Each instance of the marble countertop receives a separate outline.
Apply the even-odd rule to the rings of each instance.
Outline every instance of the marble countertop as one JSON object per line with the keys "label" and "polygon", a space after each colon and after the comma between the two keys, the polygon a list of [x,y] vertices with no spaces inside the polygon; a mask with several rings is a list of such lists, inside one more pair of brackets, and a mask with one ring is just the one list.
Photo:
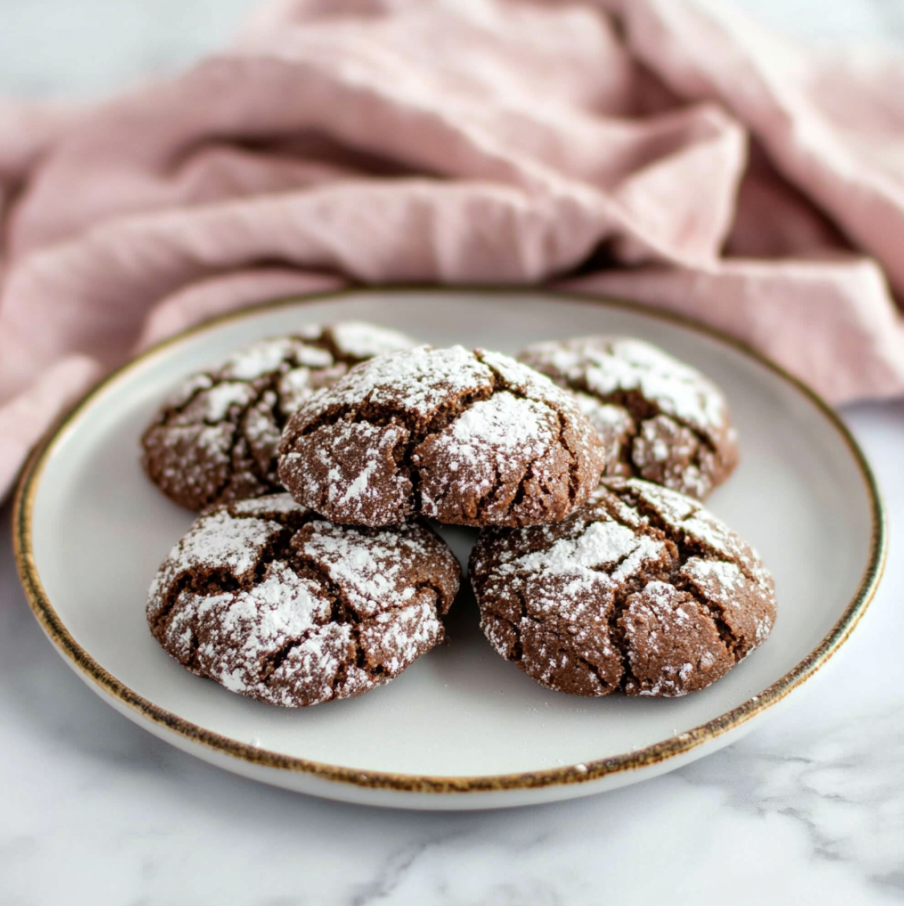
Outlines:
{"label": "marble countertop", "polygon": [[[0,905],[88,902],[164,906],[173,902],[273,906],[449,903],[536,906],[626,902],[724,903],[729,889],[733,906],[764,903],[887,904],[904,902],[904,663],[899,651],[904,632],[904,538],[892,531],[889,561],[882,587],[857,631],[796,704],[733,746],[669,775],[607,794],[550,806],[467,814],[405,813],[336,804],[265,787],[208,766],[155,738],[108,707],[73,675],[40,631],[18,586],[10,546],[8,505],[0,516]],[[844,413],[877,471],[894,527],[904,516],[904,402],[855,406]]]}
{"label": "marble countertop", "polygon": [[[10,547],[8,505],[0,515],[0,906],[75,903],[301,906],[307,904],[445,903],[532,906],[604,903],[881,904],[904,903],[904,606],[904,540],[895,530],[904,517],[904,402],[851,406],[844,414],[873,464],[887,501],[892,526],[889,562],[881,589],[858,630],[797,703],[736,745],[669,775],[608,794],[556,805],[500,812],[440,814],[381,811],[315,800],[245,781],[181,753],[118,715],[75,678],[41,633],[19,588]],[[5,0],[0,6],[0,92],[33,96],[97,94],[178,66],[224,40],[251,3],[247,0],[151,0],[114,5],[105,0]],[[750,2],[769,22],[813,41],[904,35],[904,4],[899,0],[818,4],[814,0]]]}

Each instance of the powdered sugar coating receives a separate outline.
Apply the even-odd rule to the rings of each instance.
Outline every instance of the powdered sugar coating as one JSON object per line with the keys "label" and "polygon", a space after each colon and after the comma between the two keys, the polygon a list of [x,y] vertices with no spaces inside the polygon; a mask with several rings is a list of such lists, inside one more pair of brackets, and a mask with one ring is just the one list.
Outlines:
{"label": "powdered sugar coating", "polygon": [[425,526],[416,523],[394,530],[377,531],[331,525],[282,494],[221,506],[203,513],[161,566],[149,592],[147,614],[151,631],[166,650],[190,671],[213,679],[232,691],[276,705],[297,708],[360,694],[395,677],[443,638],[442,620],[457,592],[460,566],[443,542]]}
{"label": "powdered sugar coating", "polygon": [[360,322],[346,322],[330,326],[308,325],[296,334],[260,340],[235,352],[210,371],[190,376],[170,397],[143,436],[143,464],[151,480],[179,504],[195,510],[219,502],[270,493],[282,489],[277,475],[276,450],[286,420],[304,401],[321,388],[335,382],[356,365],[375,356],[412,346],[414,341],[400,333]]}
{"label": "powdered sugar coating", "polygon": [[410,337],[401,332],[358,321],[346,321],[332,326],[333,340],[338,351],[346,358],[353,358],[363,361],[375,357],[411,347],[413,344]]}
{"label": "powdered sugar coating", "polygon": [[280,530],[280,523],[258,518],[234,519],[225,511],[219,511],[204,516],[195,522],[178,544],[174,547],[156,575],[149,592],[149,602],[153,600],[158,608],[163,606],[162,597],[179,575],[191,569],[198,563],[204,563],[209,570],[229,572],[238,582],[249,576],[274,533]]}
{"label": "powdered sugar coating", "polygon": [[[445,554],[447,550],[434,534],[416,523],[409,523],[399,528],[365,531],[318,521],[316,533],[302,533],[302,541],[293,541],[296,546],[303,544],[303,556],[313,558],[332,583],[342,588],[346,604],[361,618],[376,616],[385,610],[387,599],[407,604],[418,598],[427,586],[440,600],[452,602],[458,587],[458,569],[437,570],[434,560],[438,549]],[[450,555],[443,562],[449,564],[458,563]],[[362,543],[361,538],[367,538],[369,543]]]}
{"label": "powdered sugar coating", "polygon": [[423,346],[392,356],[387,356],[352,374],[318,399],[319,409],[326,405],[353,407],[367,402],[374,406],[390,407],[425,418],[430,417],[453,396],[464,393],[474,393],[493,381],[492,371],[470,352],[461,346],[439,349]]}
{"label": "powdered sugar coating", "polygon": [[736,432],[731,425],[727,401],[717,387],[697,370],[681,362],[651,344],[631,338],[589,337],[567,341],[534,344],[523,351],[518,358],[579,395],[579,404],[601,436],[609,454],[606,476],[638,475],[702,500],[735,469],[738,457]]}
{"label": "powdered sugar coating", "polygon": [[308,347],[304,341],[299,344],[299,338],[294,336],[285,336],[264,339],[237,351],[228,357],[220,367],[220,376],[229,379],[251,381],[273,372],[280,371],[284,362],[321,368],[333,365],[333,357],[329,350]]}
{"label": "powdered sugar coating", "polygon": [[375,526],[397,524],[414,515],[426,515],[447,523],[523,525],[560,519],[587,498],[604,464],[599,439],[571,396],[531,369],[501,354],[458,347],[443,349],[423,347],[377,358],[349,373],[345,378],[305,402],[290,420],[281,440],[280,478],[297,499],[336,522]]}
{"label": "powdered sugar coating", "polygon": [[607,479],[582,507],[561,523],[512,531],[485,529],[471,555],[470,578],[481,609],[481,625],[494,648],[544,686],[583,695],[602,695],[621,690],[631,695],[676,696],[702,688],[721,677],[767,638],[775,619],[774,583],[753,550],[725,525],[693,499],[640,479]]}

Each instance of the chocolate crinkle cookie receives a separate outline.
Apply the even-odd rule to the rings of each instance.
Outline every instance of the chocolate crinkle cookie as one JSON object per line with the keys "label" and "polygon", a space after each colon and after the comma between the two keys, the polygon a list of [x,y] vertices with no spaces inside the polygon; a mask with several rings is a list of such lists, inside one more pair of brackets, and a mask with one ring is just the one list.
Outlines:
{"label": "chocolate crinkle cookie", "polygon": [[193,375],[185,381],[159,411],[142,437],[143,465],[148,476],[173,502],[196,511],[209,505],[282,491],[277,475],[276,450],[283,427],[291,413],[315,391],[338,380],[354,365],[382,354],[413,346],[415,342],[406,335],[359,322],[346,322],[325,327],[309,326],[294,335],[270,338],[238,350],[216,369]]}
{"label": "chocolate crinkle cookie", "polygon": [[335,522],[375,526],[397,524],[419,514],[450,524],[522,526],[561,519],[587,499],[605,464],[600,440],[572,396],[545,377],[500,353],[454,347],[443,349],[423,347],[378,358],[355,369],[340,381],[308,399],[290,419],[280,445],[279,478],[296,499]]}
{"label": "chocolate crinkle cookie", "polygon": [[580,406],[604,441],[607,457],[606,476],[640,477],[704,500],[712,489],[727,479],[738,463],[737,433],[731,425],[728,404],[720,390],[699,372],[646,342],[627,338],[591,337],[567,341],[538,343],[520,353],[519,360],[550,376],[556,383],[575,392]]}
{"label": "chocolate crinkle cookie", "polygon": [[608,479],[582,508],[560,523],[517,530],[485,529],[470,556],[470,578],[480,607],[482,628],[496,651],[547,688],[587,696],[601,696],[621,690],[630,695],[673,697],[702,689],[721,677],[768,638],[776,616],[773,580],[751,547],[692,498],[639,479]]}
{"label": "chocolate crinkle cookie", "polygon": [[191,672],[215,680],[227,689],[275,705],[298,708],[359,695],[395,677],[445,636],[442,621],[458,589],[461,568],[449,548],[426,526],[416,522],[388,531],[332,525],[283,494],[220,505],[202,514],[160,567],[149,593],[147,615],[151,631],[166,651]]}

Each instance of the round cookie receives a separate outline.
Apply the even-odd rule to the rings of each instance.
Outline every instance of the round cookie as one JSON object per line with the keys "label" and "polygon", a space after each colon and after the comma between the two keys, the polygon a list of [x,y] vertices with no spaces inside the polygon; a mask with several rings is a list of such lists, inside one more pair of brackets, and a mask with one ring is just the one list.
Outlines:
{"label": "round cookie", "polygon": [[472,553],[468,572],[481,612],[481,627],[497,652],[547,688],[578,695],[599,696],[622,690],[630,695],[671,697],[702,689],[721,677],[769,637],[776,615],[773,580],[751,548],[695,500],[642,479],[606,479],[584,506],[560,523],[517,530],[484,529]]}
{"label": "round cookie", "polygon": [[142,437],[143,468],[153,483],[174,502],[194,511],[218,503],[282,491],[277,475],[276,450],[283,427],[298,405],[316,390],[341,378],[351,367],[374,356],[414,346],[414,341],[400,333],[357,322],[346,322],[324,327],[309,325],[296,334],[262,340],[235,352],[217,368],[190,376],[157,413]]}
{"label": "round cookie", "polygon": [[639,476],[702,500],[731,474],[738,462],[737,432],[731,425],[728,404],[720,390],[701,373],[646,342],[630,338],[590,337],[561,342],[538,343],[525,349],[517,358],[576,393],[580,405],[604,441],[607,457],[606,476]]}
{"label": "round cookie", "polygon": [[308,399],[289,420],[280,445],[279,478],[296,499],[335,522],[376,526],[396,524],[419,514],[447,523],[471,525],[529,525],[561,519],[587,499],[605,465],[600,440],[570,393],[555,386],[549,379],[499,353],[455,347],[444,349],[422,347],[378,358],[355,369],[338,382]]}
{"label": "round cookie", "polygon": [[224,504],[203,513],[162,564],[152,584],[146,606],[150,630],[165,650],[191,672],[213,679],[230,690],[277,706],[303,707],[362,694],[394,678],[444,638],[442,619],[449,609],[459,586],[460,566],[447,545],[426,526],[415,521],[397,529],[379,530],[332,525],[283,494]]}

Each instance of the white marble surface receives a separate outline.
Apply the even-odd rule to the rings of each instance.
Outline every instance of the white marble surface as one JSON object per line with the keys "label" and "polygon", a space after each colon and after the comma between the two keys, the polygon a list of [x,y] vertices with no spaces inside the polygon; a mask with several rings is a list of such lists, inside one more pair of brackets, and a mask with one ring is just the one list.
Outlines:
{"label": "white marble surface", "polygon": [[[904,631],[904,539],[893,533],[890,561],[880,593],[850,641],[817,678],[799,703],[735,746],[664,777],[601,796],[551,806],[470,814],[424,814],[381,811],[320,801],[253,784],[206,765],[166,745],[113,711],[75,678],[42,635],[18,588],[9,547],[7,506],[0,546],[0,904],[108,903],[163,906],[175,902],[288,906],[307,904],[510,904],[520,906],[630,902],[724,903],[727,890],[733,904],[888,904],[904,901],[904,660],[899,653]],[[878,472],[894,522],[904,519],[904,402],[852,408],[846,413]]]}
{"label": "white marble surface", "polygon": [[[225,44],[259,0],[45,0],[0,0],[0,92],[36,98],[84,98],[108,94],[152,76],[173,72]],[[754,13],[760,20],[794,38],[816,46],[871,42],[904,46],[904,0],[732,0]]]}
{"label": "white marble surface", "polygon": [[[681,771],[601,797],[511,812],[436,815],[376,811],[309,799],[246,782],[178,752],[116,714],[71,674],[39,631],[19,588],[10,553],[8,506],[0,515],[0,906],[86,903],[293,906],[316,904],[440,903],[533,906],[604,903],[887,904],[904,902],[904,542],[895,530],[904,518],[904,402],[853,407],[845,413],[880,476],[892,522],[890,558],[883,586],[859,629],[798,704],[745,740]],[[178,66],[223,41],[251,4],[244,0],[0,0],[0,92],[34,96],[92,96]],[[904,2],[818,2],[814,0],[747,0],[772,24],[819,44],[879,37],[896,42],[904,32]]]}

